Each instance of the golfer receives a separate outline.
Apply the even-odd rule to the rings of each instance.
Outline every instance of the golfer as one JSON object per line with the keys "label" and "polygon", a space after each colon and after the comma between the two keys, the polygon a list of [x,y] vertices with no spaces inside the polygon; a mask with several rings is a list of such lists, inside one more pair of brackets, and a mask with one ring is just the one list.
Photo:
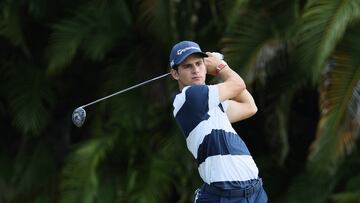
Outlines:
{"label": "golfer", "polygon": [[[170,55],[170,64],[172,77],[177,80],[180,92],[175,97],[173,103],[173,114],[186,139],[187,147],[196,160],[199,173],[204,183],[196,192],[194,202],[199,203],[263,203],[267,202],[267,195],[263,188],[262,181],[258,175],[258,169],[247,147],[241,138],[230,124],[250,117],[256,113],[257,108],[251,94],[247,91],[243,80],[236,72],[231,69],[225,61],[218,58],[214,53],[206,52],[202,52],[198,44],[191,41],[181,41],[172,48]],[[213,85],[205,85],[206,74],[217,76],[221,78],[223,82]]]}

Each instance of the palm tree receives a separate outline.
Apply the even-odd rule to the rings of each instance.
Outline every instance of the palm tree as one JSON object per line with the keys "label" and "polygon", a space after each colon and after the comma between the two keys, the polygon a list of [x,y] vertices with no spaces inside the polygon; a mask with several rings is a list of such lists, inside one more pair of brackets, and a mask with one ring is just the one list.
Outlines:
{"label": "palm tree", "polygon": [[[275,154],[281,162],[288,156],[288,127],[291,103],[291,98],[304,88],[319,88],[320,106],[320,117],[316,132],[316,138],[311,146],[306,165],[303,172],[290,183],[290,188],[283,202],[323,202],[327,200],[333,191],[339,180],[337,173],[344,159],[346,154],[351,154],[359,132],[359,87],[360,71],[357,57],[359,50],[355,48],[359,40],[357,33],[360,10],[360,1],[310,1],[305,2],[301,1],[277,1],[269,3],[264,3],[259,6],[254,3],[249,3],[240,14],[238,22],[229,28],[229,32],[224,39],[224,50],[230,61],[237,67],[245,67],[239,70],[246,76],[253,76],[247,78],[249,82],[258,81],[265,81],[267,91],[272,93],[272,105],[267,104],[271,110],[275,111],[273,116],[268,116],[267,125],[278,126],[271,131],[281,140],[281,151]],[[356,198],[358,195],[349,195],[349,198]],[[310,201],[309,196],[313,197]]]}
{"label": "palm tree", "polygon": [[[89,111],[87,125],[82,129],[75,129],[69,120],[71,112],[77,105],[167,71],[167,60],[157,60],[167,58],[167,52],[172,42],[180,38],[193,38],[196,24],[194,20],[201,6],[198,2],[190,1],[184,2],[150,1],[130,3],[123,1],[93,1],[85,3],[81,2],[65,1],[57,4],[59,11],[53,12],[53,5],[45,5],[35,1],[23,2],[19,1],[5,2],[2,8],[1,35],[10,42],[7,46],[13,49],[12,53],[18,58],[9,59],[9,66],[1,68],[4,85],[2,91],[13,89],[4,99],[4,107],[11,107],[9,111],[3,110],[1,115],[10,118],[19,131],[19,144],[16,144],[16,161],[6,160],[1,164],[19,168],[16,172],[8,173],[9,177],[1,180],[4,189],[1,197],[7,202],[94,202],[161,202],[176,198],[180,202],[187,202],[196,186],[195,182],[199,180],[194,166],[179,163],[189,163],[190,156],[185,151],[178,134],[170,113],[170,103],[166,102],[170,96],[171,85],[165,85],[166,81],[158,82],[151,87],[147,87],[148,91],[141,89],[101,104]],[[189,22],[194,27],[187,32],[177,33],[176,29],[186,26]],[[36,40],[24,35],[38,26],[40,30],[36,30]],[[181,14],[184,7],[194,9]],[[210,29],[215,25],[210,25],[205,28]],[[41,179],[41,174],[49,178]],[[139,100],[139,98],[150,98],[147,100]],[[31,24],[24,24],[25,19]]]}
{"label": "palm tree", "polygon": [[201,183],[192,159],[184,146],[184,141],[171,117],[171,95],[177,90],[173,81],[163,80],[106,101],[87,109],[88,116],[84,127],[80,129],[74,128],[70,119],[72,110],[78,106],[136,83],[168,71],[168,52],[174,42],[184,39],[197,40],[205,50],[222,49],[229,64],[244,77],[258,104],[260,110],[257,116],[235,126],[252,148],[271,201],[281,202],[323,202],[327,201],[350,202],[359,199],[359,176],[353,176],[351,170],[358,169],[359,101],[360,86],[359,59],[359,1],[322,0],[232,1],[172,1],[158,0],[130,1],[67,1],[55,2],[14,0],[0,2],[0,111],[2,139],[0,146],[0,202],[63,202],[190,202],[194,191]]}

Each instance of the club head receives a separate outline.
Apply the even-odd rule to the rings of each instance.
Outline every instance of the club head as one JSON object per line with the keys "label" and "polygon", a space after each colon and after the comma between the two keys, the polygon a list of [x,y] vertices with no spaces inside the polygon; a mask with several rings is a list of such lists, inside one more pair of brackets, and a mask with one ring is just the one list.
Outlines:
{"label": "club head", "polygon": [[81,127],[84,123],[86,118],[86,111],[81,107],[76,108],[73,112],[72,116],[72,120],[75,126],[76,125],[77,127]]}

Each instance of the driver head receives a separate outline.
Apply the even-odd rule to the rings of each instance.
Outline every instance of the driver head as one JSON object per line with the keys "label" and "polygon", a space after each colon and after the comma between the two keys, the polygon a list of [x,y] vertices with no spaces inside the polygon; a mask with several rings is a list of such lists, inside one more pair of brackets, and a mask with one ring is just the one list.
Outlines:
{"label": "driver head", "polygon": [[72,118],[73,123],[78,127],[80,127],[84,124],[86,117],[86,111],[81,107],[78,108],[73,111]]}

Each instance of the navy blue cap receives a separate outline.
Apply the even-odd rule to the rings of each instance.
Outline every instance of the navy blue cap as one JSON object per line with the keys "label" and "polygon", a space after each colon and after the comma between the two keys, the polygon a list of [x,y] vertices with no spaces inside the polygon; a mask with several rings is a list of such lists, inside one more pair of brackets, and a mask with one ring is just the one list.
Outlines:
{"label": "navy blue cap", "polygon": [[173,67],[178,65],[183,62],[186,58],[192,54],[196,54],[195,53],[199,54],[204,57],[208,57],[206,56],[208,55],[201,51],[200,47],[197,43],[190,41],[182,41],[173,46],[173,47],[170,54],[170,67],[173,68]]}

